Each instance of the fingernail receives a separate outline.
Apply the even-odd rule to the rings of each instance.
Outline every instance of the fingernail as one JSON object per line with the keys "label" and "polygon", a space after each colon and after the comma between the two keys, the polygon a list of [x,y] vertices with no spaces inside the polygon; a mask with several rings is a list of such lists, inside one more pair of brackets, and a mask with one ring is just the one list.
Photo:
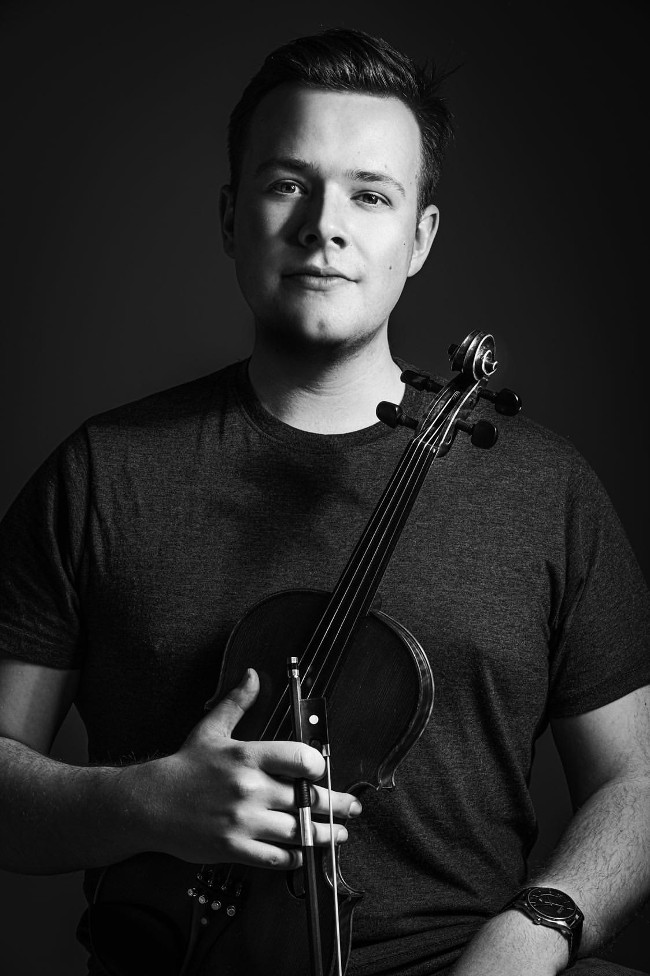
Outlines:
{"label": "fingernail", "polygon": [[347,841],[348,837],[348,831],[344,828],[340,827],[337,833],[336,839],[336,843],[341,843]]}
{"label": "fingernail", "polygon": [[358,800],[354,800],[351,805],[349,811],[349,816],[357,816],[361,814],[362,810],[362,805]]}

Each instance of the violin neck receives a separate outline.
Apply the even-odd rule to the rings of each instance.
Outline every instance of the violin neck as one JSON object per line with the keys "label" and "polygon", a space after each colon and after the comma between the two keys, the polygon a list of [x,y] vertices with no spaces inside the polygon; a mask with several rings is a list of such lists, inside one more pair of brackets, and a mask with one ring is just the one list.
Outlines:
{"label": "violin neck", "polygon": [[[344,654],[345,647],[359,620],[369,611],[385,570],[435,455],[434,451],[414,439],[408,445],[380,499],[337,584],[330,600],[303,657],[312,675],[335,674],[337,664]],[[310,690],[310,696],[327,694],[328,688],[317,680]],[[326,660],[329,668],[322,667]]]}
{"label": "violin neck", "polygon": [[434,454],[425,447],[411,440],[385,489],[334,590],[332,601],[349,610],[358,605],[358,616],[364,615],[371,605],[407,519],[434,458]]}
{"label": "violin neck", "polygon": [[339,671],[347,645],[359,621],[370,609],[385,570],[433,460],[447,452],[454,436],[454,424],[475,402],[477,392],[486,379],[460,373],[434,398],[418,432],[408,444],[340,578],[324,613],[303,655],[303,686],[311,697],[326,697]]}

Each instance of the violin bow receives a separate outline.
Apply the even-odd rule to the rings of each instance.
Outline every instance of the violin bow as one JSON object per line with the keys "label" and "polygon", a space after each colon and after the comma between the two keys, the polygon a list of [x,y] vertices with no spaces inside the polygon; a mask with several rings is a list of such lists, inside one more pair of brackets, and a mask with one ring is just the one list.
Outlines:
{"label": "violin bow", "polygon": [[[342,962],[338,906],[336,845],[334,839],[330,753],[327,719],[326,703],[324,698],[302,698],[298,657],[289,657],[288,670],[292,723],[294,739],[318,749],[324,757],[326,765],[330,836],[330,853],[332,861],[332,882],[337,958],[337,975],[342,976]],[[311,784],[306,778],[297,778],[295,782],[295,795],[299,816],[310,954],[310,964],[311,976],[324,976],[317,883],[317,869],[313,840],[313,826],[311,814]]]}

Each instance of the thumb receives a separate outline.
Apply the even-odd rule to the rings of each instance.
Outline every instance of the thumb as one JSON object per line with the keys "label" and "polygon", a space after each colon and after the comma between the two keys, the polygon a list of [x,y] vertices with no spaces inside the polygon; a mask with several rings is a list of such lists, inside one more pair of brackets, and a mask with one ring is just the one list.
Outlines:
{"label": "thumb", "polygon": [[[212,732],[223,737],[231,737],[233,731],[244,714],[256,701],[259,691],[259,677],[254,669],[248,668],[239,684],[218,701],[203,721],[203,723],[208,724]],[[212,705],[212,699],[206,705],[206,709]]]}

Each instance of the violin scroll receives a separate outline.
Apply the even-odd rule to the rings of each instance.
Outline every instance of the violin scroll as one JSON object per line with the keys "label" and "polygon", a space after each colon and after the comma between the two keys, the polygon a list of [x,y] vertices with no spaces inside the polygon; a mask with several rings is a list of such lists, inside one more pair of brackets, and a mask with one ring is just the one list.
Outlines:
{"label": "violin scroll", "polygon": [[475,330],[468,335],[460,345],[451,345],[448,350],[450,357],[452,369],[463,373],[468,377],[477,381],[486,380],[490,377],[497,367],[497,362],[494,357],[495,351],[494,339],[492,335]]}
{"label": "violin scroll", "polygon": [[377,406],[377,417],[390,427],[405,426],[417,431],[414,438],[433,456],[440,458],[450,449],[457,431],[468,433],[474,446],[489,450],[497,442],[498,431],[494,424],[482,419],[472,423],[467,420],[479,397],[490,400],[498,414],[514,416],[521,410],[521,400],[513,391],[505,388],[496,393],[485,388],[488,380],[497,367],[493,335],[474,330],[459,344],[449,346],[451,365],[458,375],[444,384],[425,373],[408,370],[402,371],[401,380],[421,392],[429,392],[435,395],[424,417],[419,421],[407,415],[399,405],[383,402]]}

